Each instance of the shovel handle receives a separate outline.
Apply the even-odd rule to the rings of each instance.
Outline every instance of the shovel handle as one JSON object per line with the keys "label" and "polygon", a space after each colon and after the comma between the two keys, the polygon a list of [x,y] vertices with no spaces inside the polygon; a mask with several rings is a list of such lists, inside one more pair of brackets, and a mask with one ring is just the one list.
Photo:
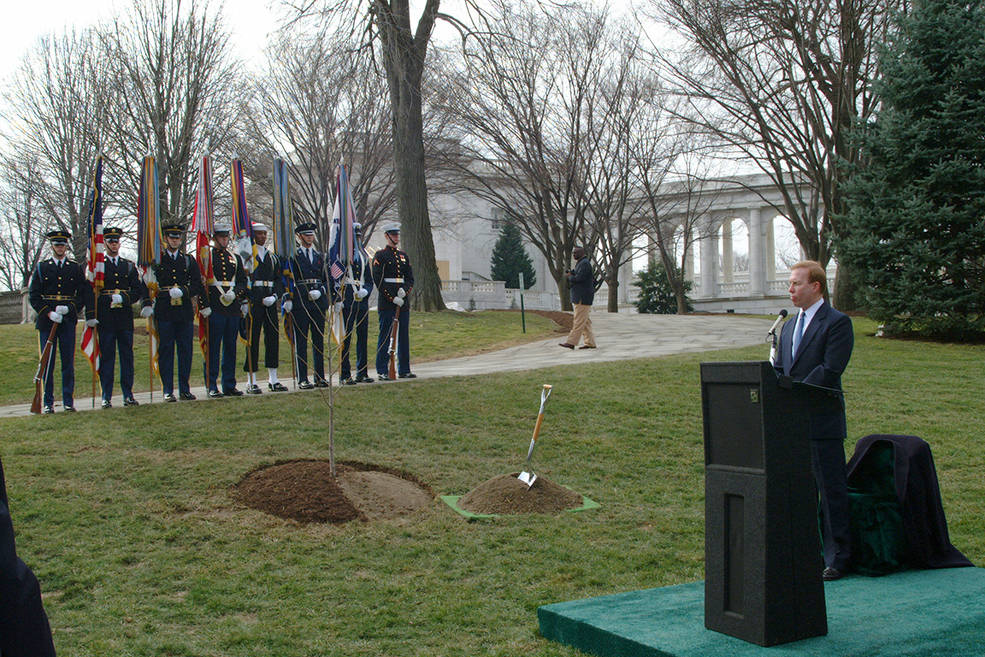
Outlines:
{"label": "shovel handle", "polygon": [[539,434],[542,424],[544,417],[544,413],[542,412],[538,414],[538,416],[535,425],[532,438],[532,442],[535,442]]}

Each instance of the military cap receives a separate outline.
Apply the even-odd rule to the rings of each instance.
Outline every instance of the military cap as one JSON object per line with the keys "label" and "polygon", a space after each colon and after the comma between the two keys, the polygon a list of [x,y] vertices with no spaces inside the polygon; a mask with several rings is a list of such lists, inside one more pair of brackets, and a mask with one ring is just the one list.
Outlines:
{"label": "military cap", "polygon": [[170,237],[182,237],[184,233],[184,225],[176,223],[166,224],[167,225],[162,226],[162,230],[165,236]]}
{"label": "military cap", "polygon": [[265,225],[261,223],[254,222],[252,225],[252,230],[255,232],[269,232],[269,228]]}
{"label": "military cap", "polygon": [[385,224],[383,228],[383,233],[397,232],[399,233],[401,229],[400,227],[400,223],[396,222],[390,222]]}
{"label": "military cap", "polygon": [[231,224],[227,222],[215,222],[213,229],[213,236],[226,236],[231,232],[232,228]]}
{"label": "military cap", "polygon": [[124,232],[123,229],[116,227],[109,227],[104,229],[103,233],[104,239],[108,240],[112,239],[118,241]]}
{"label": "military cap", "polygon": [[297,225],[294,231],[299,234],[313,234],[316,230],[316,224],[312,222],[304,222]]}
{"label": "military cap", "polygon": [[67,244],[71,238],[71,234],[65,230],[57,229],[48,232],[46,236],[52,244]]}

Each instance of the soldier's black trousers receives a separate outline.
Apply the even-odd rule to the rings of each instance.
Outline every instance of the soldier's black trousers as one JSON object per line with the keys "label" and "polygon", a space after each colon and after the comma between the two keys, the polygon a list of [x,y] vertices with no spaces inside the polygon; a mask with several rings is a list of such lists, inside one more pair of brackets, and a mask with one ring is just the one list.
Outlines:
{"label": "soldier's black trousers", "polygon": [[133,329],[103,329],[100,325],[97,329],[99,338],[100,356],[100,364],[99,373],[103,400],[111,400],[113,394],[116,352],[119,351],[120,361],[120,385],[125,399],[133,396],[132,390],[134,378]]}

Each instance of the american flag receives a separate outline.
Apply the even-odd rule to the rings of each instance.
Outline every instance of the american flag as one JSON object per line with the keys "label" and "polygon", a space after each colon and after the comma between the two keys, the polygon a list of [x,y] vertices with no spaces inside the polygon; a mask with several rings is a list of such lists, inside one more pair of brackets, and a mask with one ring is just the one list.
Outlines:
{"label": "american flag", "polygon": [[[104,284],[105,275],[104,254],[105,250],[103,233],[101,181],[102,177],[102,155],[98,155],[92,185],[89,193],[88,206],[88,228],[89,238],[86,276],[93,288],[94,296],[98,296]],[[94,334],[94,327],[87,326],[82,334],[81,349],[96,371],[99,369],[99,349],[98,340]]]}

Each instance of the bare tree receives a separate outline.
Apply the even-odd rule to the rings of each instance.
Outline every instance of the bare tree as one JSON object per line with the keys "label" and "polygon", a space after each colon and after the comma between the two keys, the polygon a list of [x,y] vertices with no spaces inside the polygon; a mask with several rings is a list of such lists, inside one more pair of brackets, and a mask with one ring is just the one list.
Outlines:
{"label": "bare tree", "polygon": [[12,291],[19,291],[27,288],[34,268],[39,262],[45,241],[44,230],[47,224],[38,217],[43,213],[39,191],[42,184],[36,161],[31,155],[16,157],[10,156],[4,157],[2,177],[0,181],[0,284]]}
{"label": "bare tree", "polygon": [[[95,30],[42,37],[24,59],[6,96],[13,136],[10,140],[10,152],[18,154],[14,176],[30,175],[30,195],[42,212],[32,212],[30,220],[39,224],[20,236],[35,235],[56,227],[70,232],[73,237],[73,251],[78,259],[83,259],[87,241],[86,200],[97,156],[105,146],[109,127],[108,95],[105,88],[106,72]],[[17,185],[23,194],[27,182]]]}
{"label": "bare tree", "polygon": [[551,275],[558,284],[563,309],[571,308],[565,277],[573,246],[584,238],[588,200],[586,169],[597,148],[587,142],[589,109],[600,88],[605,57],[605,17],[582,8],[539,7],[531,3],[515,4],[506,0],[496,0],[485,31],[467,43],[463,73],[449,83],[455,86],[448,96],[460,125],[460,157],[448,160],[448,166],[457,166],[471,191],[504,209],[528,241],[544,255]]}
{"label": "bare tree", "polygon": [[354,56],[354,46],[334,41],[322,33],[304,34],[293,24],[282,31],[267,50],[269,67],[249,86],[246,137],[255,150],[253,164],[259,168],[254,179],[263,182],[266,193],[270,193],[270,162],[274,154],[283,154],[291,172],[296,211],[299,216],[317,223],[322,244],[327,243],[328,223],[333,210],[335,172],[340,160],[350,166],[350,179],[358,220],[364,225],[364,234],[368,239],[380,217],[396,204],[392,160],[391,119],[385,84],[366,57]]}
{"label": "bare tree", "polygon": [[[218,14],[211,11],[208,0],[132,0],[128,13],[115,19],[103,34],[104,55],[112,64],[111,84],[107,92],[113,100],[111,148],[114,172],[126,172],[119,186],[126,191],[125,206],[135,209],[142,159],[147,154],[155,155],[158,165],[162,221],[190,221],[198,157],[209,153],[227,155],[238,108],[235,66],[229,51],[229,36]],[[220,179],[214,188],[224,189]]]}
{"label": "bare tree", "polygon": [[907,8],[907,0],[650,0],[655,12],[688,40],[689,46],[678,59],[656,50],[655,55],[688,102],[686,116],[721,143],[748,159],[768,175],[784,196],[784,209],[807,256],[825,264],[831,259],[830,236],[838,227],[835,218],[845,210],[840,188],[844,164],[857,161],[859,154],[848,135],[855,121],[868,119],[877,103],[872,84],[878,73],[874,47],[886,36],[891,12]]}

